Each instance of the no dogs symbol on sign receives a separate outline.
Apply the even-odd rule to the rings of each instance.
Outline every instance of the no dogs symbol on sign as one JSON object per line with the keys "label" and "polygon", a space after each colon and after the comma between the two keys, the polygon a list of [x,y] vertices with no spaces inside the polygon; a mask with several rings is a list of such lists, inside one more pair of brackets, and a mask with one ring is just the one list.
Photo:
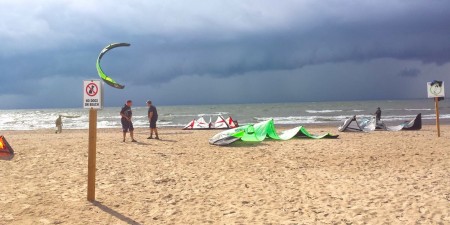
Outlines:
{"label": "no dogs symbol on sign", "polygon": [[84,108],[91,109],[91,108],[96,109],[100,109],[103,107],[102,90],[102,84],[100,80],[85,80],[83,83],[83,87],[84,97],[83,102]]}
{"label": "no dogs symbol on sign", "polygon": [[96,95],[97,94],[99,89],[98,88],[97,84],[90,82],[92,83],[89,83],[86,87],[86,93],[87,95],[92,97]]}

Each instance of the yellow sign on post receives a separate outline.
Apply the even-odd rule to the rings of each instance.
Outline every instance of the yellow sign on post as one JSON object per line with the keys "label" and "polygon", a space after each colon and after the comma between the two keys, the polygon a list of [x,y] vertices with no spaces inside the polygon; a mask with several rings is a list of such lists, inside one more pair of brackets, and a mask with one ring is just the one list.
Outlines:
{"label": "yellow sign on post", "polygon": [[87,201],[95,201],[95,186],[96,164],[96,152],[97,130],[97,109],[103,109],[103,101],[102,82],[99,80],[84,80],[83,83],[83,94],[84,92],[83,104],[84,108],[89,109],[89,128],[88,151],[88,173],[87,196]]}

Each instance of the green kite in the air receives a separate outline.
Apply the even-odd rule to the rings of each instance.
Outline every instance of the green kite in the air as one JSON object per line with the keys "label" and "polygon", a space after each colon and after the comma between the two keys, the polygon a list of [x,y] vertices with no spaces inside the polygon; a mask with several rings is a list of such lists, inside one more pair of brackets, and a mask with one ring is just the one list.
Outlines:
{"label": "green kite in the air", "polygon": [[96,65],[97,70],[99,75],[104,82],[111,86],[119,89],[123,89],[125,86],[118,83],[114,80],[105,74],[102,69],[100,65],[100,62],[104,54],[110,50],[117,47],[127,46],[131,46],[130,45],[129,43],[114,43],[105,47],[100,53],[97,60]]}

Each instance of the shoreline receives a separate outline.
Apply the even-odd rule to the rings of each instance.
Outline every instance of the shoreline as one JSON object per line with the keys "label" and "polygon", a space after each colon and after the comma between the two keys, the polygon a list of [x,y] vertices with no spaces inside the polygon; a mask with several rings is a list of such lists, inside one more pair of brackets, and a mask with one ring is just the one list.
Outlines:
{"label": "shoreline", "polygon": [[[344,120],[339,122],[319,123],[298,124],[292,123],[294,124],[277,124],[275,121],[275,128],[278,128],[282,129],[287,128],[292,128],[298,126],[302,126],[308,128],[336,127],[336,129],[344,123]],[[3,130],[4,132],[9,131],[54,131],[55,127],[50,128],[44,128],[24,130]],[[422,125],[427,126],[432,126],[432,125],[436,126],[436,120],[428,120],[422,119]],[[162,126],[157,129],[167,129],[182,130],[183,126]],[[388,126],[395,126],[407,121],[402,121],[390,121],[384,122]],[[440,125],[443,126],[450,125],[450,118],[440,119]],[[75,131],[80,130],[88,130],[88,128],[66,128],[65,129],[63,125],[63,130],[71,130]],[[97,128],[100,130],[106,130],[123,129],[119,126],[117,127]],[[135,129],[150,129],[145,126],[135,126]],[[213,130],[220,131],[224,129],[210,129]],[[244,124],[240,124],[243,126]]]}
{"label": "shoreline", "polygon": [[[275,124],[275,128],[285,129],[286,128],[291,128],[299,126],[302,126],[306,128],[334,128],[337,132],[337,128],[343,124],[343,121],[338,123],[321,123],[299,124]],[[44,128],[25,130],[3,130],[3,132],[7,132],[12,131],[12,132],[45,131],[54,131],[55,127],[50,128]],[[158,130],[182,130],[183,126],[163,126],[158,128]],[[436,126],[435,120],[422,120],[422,126]],[[85,131],[89,128],[66,128],[65,129],[63,125],[63,131]],[[440,126],[450,126],[450,119],[440,119]],[[395,126],[403,123],[399,121],[390,121],[384,123],[388,126]],[[121,127],[109,127],[107,128],[96,128],[99,130],[121,130]],[[208,129],[208,131],[217,131],[219,132],[227,129]],[[148,127],[144,127],[139,126],[134,129],[149,129]],[[243,126],[244,124],[240,124]],[[188,131],[190,130],[185,130]]]}
{"label": "shoreline", "polygon": [[[180,127],[181,128],[166,127],[162,127],[157,130],[163,132],[169,131],[172,132],[172,131],[187,132],[209,132],[212,134],[217,134],[228,129],[212,129],[190,130],[184,130]],[[10,133],[14,134],[23,133],[42,133],[60,135],[54,133],[55,129],[53,128],[47,128],[49,129],[26,130],[3,130],[2,135]],[[339,132],[337,126],[333,126],[320,124],[318,125],[316,124],[312,126],[303,126],[308,130],[315,130],[319,129],[322,130],[326,130],[331,133],[335,134],[346,133],[350,133],[348,132]],[[97,128],[98,133],[122,133],[122,128]],[[275,129],[278,131],[282,131],[288,129],[296,127],[296,125],[275,125]],[[71,133],[88,132],[88,129],[63,129],[63,133]],[[393,132],[412,132],[410,131],[390,131],[376,130],[371,132],[349,132],[351,133],[366,133]],[[149,128],[144,128],[140,127],[134,129],[135,133],[143,133],[149,131]],[[436,130],[436,126],[433,124],[423,124],[423,130],[425,126],[429,130]],[[441,130],[444,129],[450,128],[450,124],[440,124]]]}

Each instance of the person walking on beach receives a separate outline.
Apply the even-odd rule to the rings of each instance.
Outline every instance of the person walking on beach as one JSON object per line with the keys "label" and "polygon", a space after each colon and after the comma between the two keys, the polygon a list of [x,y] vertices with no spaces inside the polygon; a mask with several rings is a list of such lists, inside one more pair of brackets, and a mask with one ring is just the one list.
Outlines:
{"label": "person walking on beach", "polygon": [[153,104],[152,106],[152,101],[148,100],[147,103],[148,108],[149,106],[148,113],[148,117],[150,124],[150,136],[146,139],[153,139],[153,133],[155,133],[155,139],[159,139],[158,133],[157,129],[156,124],[158,117],[158,115],[156,107]]}
{"label": "person walking on beach", "polygon": [[56,120],[55,122],[56,128],[55,133],[61,133],[62,131],[62,127],[63,123],[62,122],[62,118],[60,114],[59,116]]}
{"label": "person walking on beach", "polygon": [[381,111],[380,107],[377,107],[377,109],[375,113],[374,114],[376,117],[376,124],[379,124],[381,121]]}
{"label": "person walking on beach", "polygon": [[132,102],[131,100],[127,100],[126,104],[123,106],[120,112],[121,117],[121,121],[123,132],[123,141],[124,143],[126,138],[126,134],[129,130],[130,134],[130,136],[132,140],[132,142],[138,142],[134,139],[134,135],[133,133],[134,129],[132,121],[132,109],[131,111]]}

